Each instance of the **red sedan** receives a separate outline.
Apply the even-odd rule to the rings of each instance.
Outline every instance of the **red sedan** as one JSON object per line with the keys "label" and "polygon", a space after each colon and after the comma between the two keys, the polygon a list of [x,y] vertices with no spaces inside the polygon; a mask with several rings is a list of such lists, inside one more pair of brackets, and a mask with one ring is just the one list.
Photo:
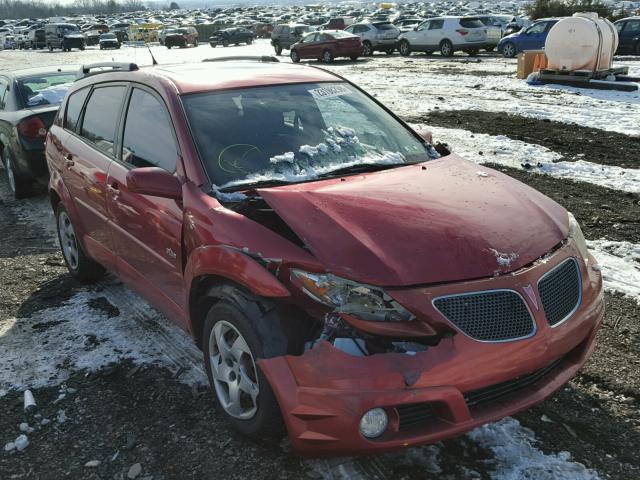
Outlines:
{"label": "red sedan", "polygon": [[55,212],[63,257],[71,274],[79,280],[93,280],[109,269],[192,335],[202,352],[218,412],[242,433],[261,439],[287,429],[295,451],[312,456],[369,453],[439,441],[527,408],[548,397],[570,379],[589,358],[604,311],[602,276],[574,217],[553,200],[506,175],[432,146],[426,133],[417,133],[357,86],[329,72],[301,65],[236,61],[137,68],[134,64],[118,65],[116,71],[95,73],[74,83],[49,132],[46,145],[52,206]]}
{"label": "red sedan", "polygon": [[290,58],[296,63],[303,59],[315,59],[329,63],[339,57],[347,57],[355,61],[363,52],[363,47],[360,37],[341,30],[330,30],[332,31],[313,32],[308,34],[291,47]]}

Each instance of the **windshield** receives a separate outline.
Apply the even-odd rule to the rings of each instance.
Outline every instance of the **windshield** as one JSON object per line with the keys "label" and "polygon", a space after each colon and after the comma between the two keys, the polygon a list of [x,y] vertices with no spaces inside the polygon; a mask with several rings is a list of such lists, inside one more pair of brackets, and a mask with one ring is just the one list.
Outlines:
{"label": "windshield", "polygon": [[343,82],[273,86],[189,95],[183,98],[190,126],[206,170],[212,183],[221,189],[232,190],[251,184],[280,182],[291,183],[311,180],[330,175],[332,171],[361,166],[392,166],[420,162],[439,157],[432,146],[423,143],[373,101],[355,88]]}
{"label": "windshield", "polygon": [[18,82],[18,89],[22,94],[26,107],[31,107],[43,105],[56,105],[61,103],[67,91],[71,85],[76,79],[76,74],[72,73],[55,73],[21,78]]}

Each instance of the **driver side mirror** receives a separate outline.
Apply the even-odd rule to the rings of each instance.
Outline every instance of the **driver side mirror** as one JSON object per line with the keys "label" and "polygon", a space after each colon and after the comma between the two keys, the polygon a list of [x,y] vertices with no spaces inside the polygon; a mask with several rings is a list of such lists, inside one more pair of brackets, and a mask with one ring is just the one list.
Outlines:
{"label": "driver side mirror", "polygon": [[127,174],[126,178],[127,188],[133,193],[177,200],[182,200],[182,186],[178,178],[165,170],[157,167],[143,167],[130,170]]}

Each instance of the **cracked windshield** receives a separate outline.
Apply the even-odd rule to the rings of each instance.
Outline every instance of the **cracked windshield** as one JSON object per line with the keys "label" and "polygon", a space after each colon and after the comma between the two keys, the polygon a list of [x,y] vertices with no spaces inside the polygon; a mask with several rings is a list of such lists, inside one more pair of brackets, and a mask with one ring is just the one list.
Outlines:
{"label": "cracked windshield", "polygon": [[212,183],[222,190],[230,191],[251,187],[304,181],[357,171],[367,171],[426,161],[438,156],[432,146],[422,142],[379,106],[349,84],[335,82],[242,89],[218,93],[197,94],[184,97],[184,103],[200,154]]}

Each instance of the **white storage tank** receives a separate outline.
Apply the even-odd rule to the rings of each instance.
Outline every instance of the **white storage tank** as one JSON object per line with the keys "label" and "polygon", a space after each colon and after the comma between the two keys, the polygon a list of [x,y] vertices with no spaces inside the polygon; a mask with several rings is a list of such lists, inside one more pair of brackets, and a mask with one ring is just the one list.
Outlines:
{"label": "white storage tank", "polygon": [[596,71],[610,69],[612,60],[618,45],[618,34],[616,29],[610,21],[598,17],[597,13],[588,13],[577,13],[570,17],[564,18],[556,23],[549,32],[545,42],[545,53],[548,61],[547,68],[553,70],[567,71],[584,70]]}

